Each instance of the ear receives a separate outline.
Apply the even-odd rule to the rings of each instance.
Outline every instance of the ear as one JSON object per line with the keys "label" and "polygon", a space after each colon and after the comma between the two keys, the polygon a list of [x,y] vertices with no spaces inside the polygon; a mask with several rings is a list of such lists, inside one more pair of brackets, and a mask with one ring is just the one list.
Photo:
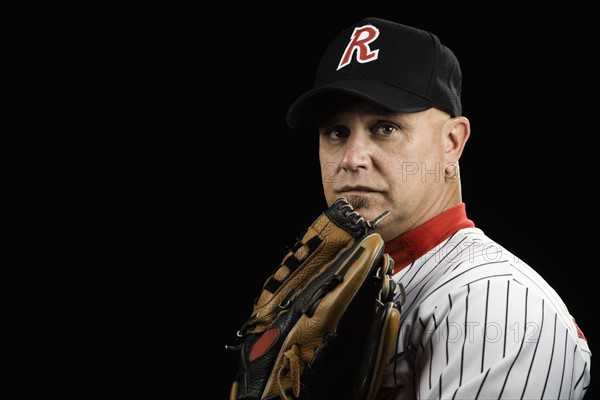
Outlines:
{"label": "ear", "polygon": [[448,164],[454,164],[458,163],[463,151],[465,145],[470,135],[470,122],[466,117],[458,116],[447,120],[444,127],[444,147],[446,162]]}

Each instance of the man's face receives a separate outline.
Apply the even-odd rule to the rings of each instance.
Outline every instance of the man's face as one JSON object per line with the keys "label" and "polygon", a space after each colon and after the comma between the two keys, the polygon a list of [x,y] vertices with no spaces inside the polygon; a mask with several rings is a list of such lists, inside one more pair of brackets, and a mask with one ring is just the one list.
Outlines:
{"label": "man's face", "polygon": [[328,206],[341,197],[346,197],[361,216],[371,221],[387,210],[391,214],[381,222],[377,230],[385,241],[412,229],[440,212],[438,204],[445,197],[444,173],[445,165],[443,127],[448,115],[434,108],[422,112],[401,114],[392,113],[364,102],[356,102],[333,113],[319,123],[319,154],[324,192]]}

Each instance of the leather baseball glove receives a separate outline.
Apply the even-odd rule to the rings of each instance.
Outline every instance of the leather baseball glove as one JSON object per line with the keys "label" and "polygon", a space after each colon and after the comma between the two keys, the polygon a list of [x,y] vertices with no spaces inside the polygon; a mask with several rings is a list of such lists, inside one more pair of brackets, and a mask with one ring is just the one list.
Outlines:
{"label": "leather baseball glove", "polygon": [[371,231],[387,212],[373,221],[365,221],[345,199],[341,198],[316,219],[298,238],[294,246],[288,250],[281,263],[266,280],[259,295],[254,303],[252,313],[237,333],[238,345],[225,347],[239,352],[238,373],[231,386],[230,400],[271,399],[315,399],[328,398],[351,399],[373,399],[378,392],[383,374],[393,355],[400,324],[401,301],[394,301],[397,293],[403,294],[403,289],[391,279],[394,263],[390,256],[384,252],[384,243],[380,235]]}

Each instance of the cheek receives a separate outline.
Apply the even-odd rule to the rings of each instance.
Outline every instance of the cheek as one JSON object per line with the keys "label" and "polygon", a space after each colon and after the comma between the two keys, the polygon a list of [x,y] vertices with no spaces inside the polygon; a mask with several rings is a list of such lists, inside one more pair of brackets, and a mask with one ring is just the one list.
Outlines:
{"label": "cheek", "polygon": [[325,154],[321,149],[319,152],[319,159],[321,171],[322,180],[324,184],[332,181],[335,176],[337,172],[338,164],[333,159],[330,155]]}
{"label": "cheek", "polygon": [[321,163],[321,173],[322,181],[324,185],[332,184],[335,180],[337,171],[337,166],[335,163],[331,162],[323,162],[325,163]]}
{"label": "cheek", "polygon": [[333,195],[334,190],[333,189],[336,178],[337,170],[337,164],[329,159],[323,157],[322,154],[319,154],[319,158],[321,171],[322,185],[326,201],[330,205],[335,201],[334,194]]}
{"label": "cheek", "polygon": [[384,179],[391,187],[396,183],[402,183],[406,181],[406,177],[408,177],[415,174],[418,168],[418,163],[401,155],[386,155],[386,157],[373,158],[373,161],[377,175]]}

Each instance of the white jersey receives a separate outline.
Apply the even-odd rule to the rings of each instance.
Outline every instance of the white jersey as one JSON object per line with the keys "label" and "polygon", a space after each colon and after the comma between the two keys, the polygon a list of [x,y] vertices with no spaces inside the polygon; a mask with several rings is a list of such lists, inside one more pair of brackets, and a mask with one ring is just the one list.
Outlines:
{"label": "white jersey", "polygon": [[396,356],[384,379],[382,393],[387,392],[391,399],[582,399],[590,382],[590,352],[587,342],[560,297],[540,275],[524,262],[490,239],[479,228],[464,228],[394,275],[393,279],[404,286],[406,299],[402,307],[400,332],[398,338]]}

